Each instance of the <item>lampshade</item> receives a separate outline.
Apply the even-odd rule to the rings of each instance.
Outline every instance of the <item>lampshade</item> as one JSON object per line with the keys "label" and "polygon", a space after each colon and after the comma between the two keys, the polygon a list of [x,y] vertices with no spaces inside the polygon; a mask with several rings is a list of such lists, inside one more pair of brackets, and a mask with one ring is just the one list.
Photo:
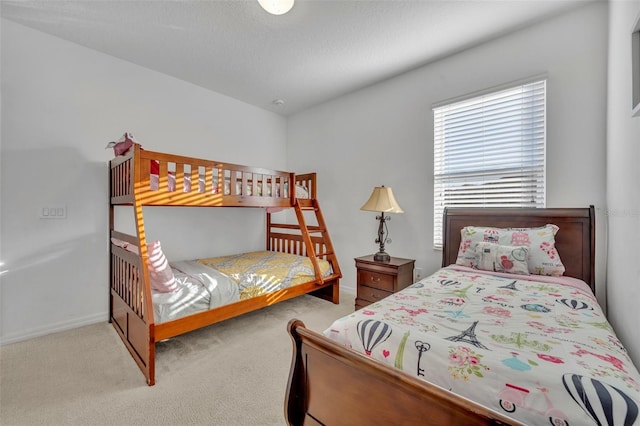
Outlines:
{"label": "lampshade", "polygon": [[388,213],[403,213],[403,211],[396,201],[391,188],[383,186],[375,187],[368,200],[361,208],[361,210]]}
{"label": "lampshade", "polygon": [[294,0],[258,0],[259,4],[268,12],[274,15],[281,15],[287,13],[292,8],[294,4]]}

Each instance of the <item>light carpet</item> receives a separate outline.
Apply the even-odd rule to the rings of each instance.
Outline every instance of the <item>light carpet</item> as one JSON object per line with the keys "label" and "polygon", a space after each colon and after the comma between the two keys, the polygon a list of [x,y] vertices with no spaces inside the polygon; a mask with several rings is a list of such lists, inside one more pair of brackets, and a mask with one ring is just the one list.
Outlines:
{"label": "light carpet", "polygon": [[150,387],[111,325],[106,322],[0,347],[0,424],[4,426],[43,425],[284,425],[284,397],[292,354],[292,343],[286,330],[288,321],[293,318],[301,319],[309,329],[321,332],[336,319],[354,311],[354,295],[342,292],[340,305],[305,295],[156,344],[156,385]]}

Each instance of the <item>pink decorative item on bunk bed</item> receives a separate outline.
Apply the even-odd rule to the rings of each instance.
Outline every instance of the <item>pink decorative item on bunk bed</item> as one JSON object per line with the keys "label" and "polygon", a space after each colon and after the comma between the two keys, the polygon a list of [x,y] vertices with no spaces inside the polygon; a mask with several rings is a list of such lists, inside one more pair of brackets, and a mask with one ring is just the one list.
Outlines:
{"label": "pink decorative item on bunk bed", "polygon": [[123,136],[117,142],[115,141],[109,142],[105,149],[112,148],[114,152],[114,156],[121,156],[126,154],[132,147],[134,143],[137,143],[134,138],[132,134],[126,131]]}

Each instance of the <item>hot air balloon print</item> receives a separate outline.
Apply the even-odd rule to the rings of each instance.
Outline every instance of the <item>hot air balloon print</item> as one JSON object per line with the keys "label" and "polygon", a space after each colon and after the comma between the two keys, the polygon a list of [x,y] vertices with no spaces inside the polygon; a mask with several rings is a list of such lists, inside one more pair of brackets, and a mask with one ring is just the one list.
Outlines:
{"label": "hot air balloon print", "polygon": [[445,286],[458,285],[461,283],[457,281],[449,279],[441,279],[437,281],[441,286]]}
{"label": "hot air balloon print", "polygon": [[535,312],[546,313],[550,312],[550,309],[542,305],[538,304],[523,304],[525,305],[521,305],[521,308],[526,310],[528,311]]}
{"label": "hot air balloon print", "polygon": [[369,319],[359,321],[357,325],[357,332],[366,354],[370,356],[372,351],[376,346],[385,341],[390,337],[392,330],[390,326],[382,321]]}
{"label": "hot air balloon print", "polygon": [[617,388],[593,378],[574,374],[564,374],[562,379],[565,388],[576,403],[599,425],[622,425],[626,426],[635,424],[639,414],[639,406],[637,401],[635,401],[625,393]]}

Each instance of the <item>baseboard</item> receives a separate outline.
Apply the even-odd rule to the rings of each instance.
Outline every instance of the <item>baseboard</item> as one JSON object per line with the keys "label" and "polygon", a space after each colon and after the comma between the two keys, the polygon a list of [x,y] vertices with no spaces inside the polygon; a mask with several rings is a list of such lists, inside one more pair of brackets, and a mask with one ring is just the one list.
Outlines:
{"label": "baseboard", "polygon": [[355,287],[351,287],[343,286],[341,283],[340,290],[340,291],[346,294],[348,294],[352,296],[356,296],[357,292]]}
{"label": "baseboard", "polygon": [[108,321],[109,314],[105,310],[105,312],[71,320],[48,325],[44,327],[39,327],[12,333],[4,336],[0,336],[0,346],[20,342],[34,338],[56,333],[80,327]]}

